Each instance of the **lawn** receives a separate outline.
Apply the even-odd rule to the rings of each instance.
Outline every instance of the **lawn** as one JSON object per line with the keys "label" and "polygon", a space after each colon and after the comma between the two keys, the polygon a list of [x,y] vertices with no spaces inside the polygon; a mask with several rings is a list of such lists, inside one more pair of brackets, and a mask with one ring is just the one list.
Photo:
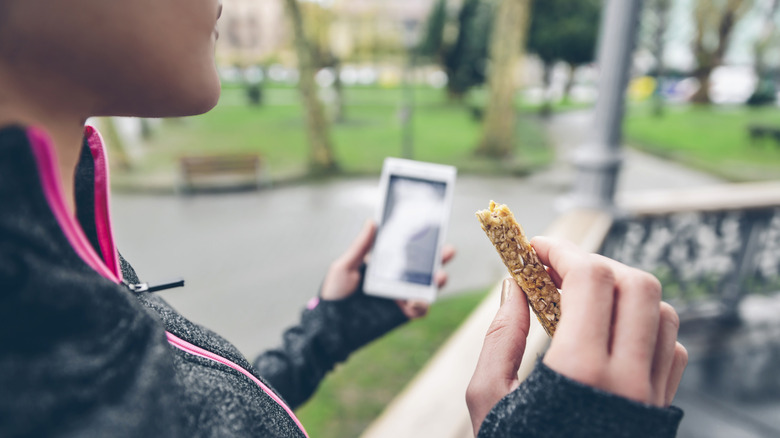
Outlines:
{"label": "lawn", "polygon": [[780,143],[767,139],[753,141],[749,138],[747,128],[752,123],[780,127],[780,109],[774,107],[758,108],[713,106],[709,107],[691,106],[670,106],[663,117],[653,117],[649,105],[631,105],[628,110],[624,125],[625,134],[629,143],[639,148],[715,174],[732,181],[750,181],[776,179],[780,178]]}
{"label": "lawn", "polygon": [[[150,141],[143,145],[144,155],[136,162],[135,172],[154,173],[173,172],[177,157],[184,154],[250,152],[260,153],[264,158],[274,180],[298,179],[306,175],[308,150],[301,105],[296,88],[279,86],[267,87],[263,92],[263,105],[254,107],[247,105],[243,89],[226,85],[217,108],[204,115],[180,119],[164,120]],[[443,90],[421,87],[415,90],[415,109],[413,119],[413,159],[456,165],[462,173],[486,173],[495,171],[519,174],[548,163],[554,156],[547,144],[541,124],[537,122],[536,115],[518,115],[517,138],[518,146],[512,158],[498,161],[475,156],[473,152],[480,138],[481,122],[474,119],[468,106],[448,101]],[[345,122],[333,125],[332,136],[336,157],[345,175],[379,173],[383,159],[388,156],[401,156],[402,128],[398,115],[402,100],[402,92],[399,88],[355,87],[345,90]]]}
{"label": "lawn", "polygon": [[311,437],[322,438],[344,438],[357,437],[402,389],[485,296],[486,291],[478,291],[441,299],[433,305],[427,317],[407,324],[357,352],[345,363],[328,376],[310,401],[295,412]]}

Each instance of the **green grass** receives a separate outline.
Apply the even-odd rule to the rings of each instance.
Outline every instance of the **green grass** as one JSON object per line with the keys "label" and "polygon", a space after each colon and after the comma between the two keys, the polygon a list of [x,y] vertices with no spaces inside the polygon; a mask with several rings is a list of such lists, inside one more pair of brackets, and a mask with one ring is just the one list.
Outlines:
{"label": "green grass", "polygon": [[780,109],[773,107],[761,108],[731,107],[669,106],[664,116],[659,118],[652,116],[650,105],[635,105],[629,107],[625,121],[624,130],[629,143],[639,148],[701,169],[733,181],[750,181],[776,179],[780,178],[780,145],[769,139],[751,142],[746,127],[754,123],[780,127]]}
{"label": "green grass", "polygon": [[[249,152],[259,153],[266,159],[273,180],[295,179],[307,175],[308,148],[301,105],[296,88],[276,86],[264,89],[264,105],[257,107],[248,106],[242,89],[227,85],[216,108],[204,115],[182,119],[165,120],[152,139],[144,147],[145,154],[135,165],[136,172],[147,173],[173,172],[177,157],[185,154]],[[541,125],[534,116],[519,115],[517,130],[517,148],[512,158],[499,161],[475,156],[473,152],[481,136],[481,122],[473,118],[468,107],[447,101],[444,91],[419,86],[414,92],[415,106],[413,121],[413,159],[456,165],[464,173],[501,171],[507,173],[525,173],[529,168],[542,166],[553,159],[553,151],[549,148]],[[344,174],[378,174],[385,156],[401,156],[402,128],[398,115],[402,100],[402,90],[373,87],[354,87],[345,90],[345,122],[332,125],[332,138],[337,159]]]}
{"label": "green grass", "polygon": [[297,410],[296,414],[312,437],[325,438],[342,438],[357,437],[414,376],[441,345],[485,296],[485,290],[441,299],[433,305],[427,317],[409,323],[357,352],[344,364],[327,377],[311,400]]}

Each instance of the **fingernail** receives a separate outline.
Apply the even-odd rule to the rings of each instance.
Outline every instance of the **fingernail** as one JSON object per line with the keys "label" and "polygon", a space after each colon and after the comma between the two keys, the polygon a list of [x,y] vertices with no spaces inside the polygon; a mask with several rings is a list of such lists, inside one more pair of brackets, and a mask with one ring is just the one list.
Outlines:
{"label": "fingernail", "polygon": [[508,278],[503,280],[502,284],[501,295],[501,300],[500,304],[502,307],[504,303],[509,301],[511,298],[511,279]]}

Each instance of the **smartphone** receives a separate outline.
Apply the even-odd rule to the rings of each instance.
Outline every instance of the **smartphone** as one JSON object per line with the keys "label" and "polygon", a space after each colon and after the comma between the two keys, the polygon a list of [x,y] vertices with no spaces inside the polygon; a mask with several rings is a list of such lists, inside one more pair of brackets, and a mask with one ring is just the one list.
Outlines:
{"label": "smartphone", "polygon": [[364,290],[367,294],[397,299],[415,299],[430,302],[435,300],[437,293],[434,275],[441,266],[441,254],[451,210],[453,191],[457,172],[456,167],[388,157],[384,163],[380,180],[380,201],[376,219],[378,227],[364,282]]}

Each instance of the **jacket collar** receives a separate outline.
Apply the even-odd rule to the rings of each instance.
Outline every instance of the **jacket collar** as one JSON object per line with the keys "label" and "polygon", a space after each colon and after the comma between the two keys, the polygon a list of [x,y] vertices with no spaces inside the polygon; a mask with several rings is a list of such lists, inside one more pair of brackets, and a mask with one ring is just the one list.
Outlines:
{"label": "jacket collar", "polygon": [[57,163],[56,150],[51,139],[45,131],[36,127],[8,127],[0,130],[0,143],[13,143],[7,147],[24,147],[18,143],[26,143],[34,161],[40,186],[40,190],[50,211],[71,247],[85,263],[102,276],[116,283],[122,282],[119,258],[114,241],[109,213],[108,169],[103,141],[96,129],[89,126],[85,128],[82,154],[76,173],[76,201],[77,217],[72,216],[66,207],[64,195],[65,190],[62,186]]}

